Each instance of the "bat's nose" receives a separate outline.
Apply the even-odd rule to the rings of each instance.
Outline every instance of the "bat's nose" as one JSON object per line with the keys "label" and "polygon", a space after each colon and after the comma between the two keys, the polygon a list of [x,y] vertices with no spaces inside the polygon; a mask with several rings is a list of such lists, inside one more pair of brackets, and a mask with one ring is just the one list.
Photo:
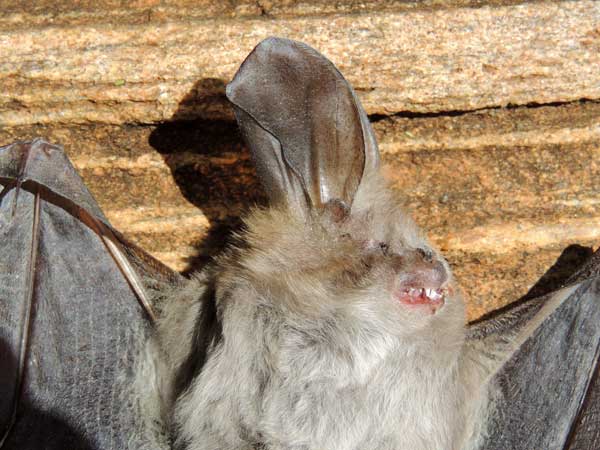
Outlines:
{"label": "bat's nose", "polygon": [[430,314],[435,314],[445,303],[446,290],[445,285],[449,277],[444,264],[431,251],[423,249],[417,249],[404,254],[398,258],[399,264],[392,292],[395,299],[406,306],[426,311]]}
{"label": "bat's nose", "polygon": [[400,287],[411,288],[422,288],[439,289],[443,288],[448,279],[448,273],[443,262],[436,257],[431,250],[419,248],[405,253],[401,257],[401,264],[397,273],[397,282]]}

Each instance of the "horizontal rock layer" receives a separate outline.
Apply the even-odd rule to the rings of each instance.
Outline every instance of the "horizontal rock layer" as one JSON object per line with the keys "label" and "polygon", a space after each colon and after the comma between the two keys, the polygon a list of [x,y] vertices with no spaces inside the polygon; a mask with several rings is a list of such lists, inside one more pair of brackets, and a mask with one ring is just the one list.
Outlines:
{"label": "horizontal rock layer", "polygon": [[[600,230],[600,103],[587,101],[555,106],[494,109],[436,117],[375,117],[373,124],[381,146],[384,174],[406,202],[414,217],[448,258],[468,299],[470,319],[525,295],[562,253],[561,261],[548,282],[534,288],[537,293],[564,277],[589,252],[581,246],[599,245]],[[191,122],[171,122],[156,126],[112,125],[33,125],[0,128],[0,144],[36,136],[62,143],[113,224],[158,258],[180,271],[199,266],[224,245],[227,227],[236,225],[249,206],[264,199],[234,122],[198,120]]]}
{"label": "horizontal rock layer", "polygon": [[222,92],[246,54],[262,39],[272,34],[302,40],[316,47],[336,63],[356,89],[369,114],[420,113],[470,110],[511,104],[518,105],[600,98],[600,1],[517,2],[513,1],[335,2],[317,1],[299,2],[175,2],[168,7],[158,1],[142,0],[123,7],[122,2],[65,2],[57,6],[49,2],[12,1],[0,14],[0,123],[9,126],[43,123],[152,123],[182,118],[232,119]]}

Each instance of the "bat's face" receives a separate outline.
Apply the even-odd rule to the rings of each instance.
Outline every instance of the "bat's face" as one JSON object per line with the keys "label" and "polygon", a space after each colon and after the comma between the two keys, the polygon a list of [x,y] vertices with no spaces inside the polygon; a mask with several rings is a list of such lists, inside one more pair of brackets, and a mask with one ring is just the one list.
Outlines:
{"label": "bat's face", "polygon": [[274,302],[285,304],[287,309],[316,322],[322,317],[337,321],[336,326],[354,327],[362,332],[388,335],[404,339],[443,338],[444,333],[461,334],[464,324],[463,302],[454,284],[448,264],[423,238],[412,221],[400,207],[389,190],[382,188],[375,192],[358,195],[352,210],[340,211],[340,205],[327,206],[306,221],[294,218],[275,210],[266,215],[260,214],[250,220],[249,237],[253,248],[250,266],[260,268],[257,281],[266,274],[275,287],[268,288]]}
{"label": "bat's face", "polygon": [[258,45],[243,63],[227,90],[241,128],[274,209],[257,213],[248,221],[249,252],[242,258],[248,271],[244,276],[269,304],[280,308],[282,318],[289,317],[289,328],[310,330],[304,334],[333,337],[338,330],[339,338],[358,345],[374,336],[383,336],[390,342],[441,342],[448,334],[460,335],[464,324],[463,306],[459,296],[454,294],[450,270],[444,260],[433,251],[400,207],[391,190],[384,186],[379,169],[379,153],[369,121],[354,92],[331,62],[305,44],[272,37]]}

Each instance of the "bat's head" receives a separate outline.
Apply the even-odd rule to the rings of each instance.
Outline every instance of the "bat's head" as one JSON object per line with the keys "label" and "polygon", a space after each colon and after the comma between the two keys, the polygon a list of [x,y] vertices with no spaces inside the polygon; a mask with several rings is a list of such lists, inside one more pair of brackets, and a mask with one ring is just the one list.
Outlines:
{"label": "bat's head", "polygon": [[257,211],[248,219],[247,250],[243,263],[247,276],[263,297],[302,327],[327,334],[323,327],[333,329],[344,328],[342,334],[358,342],[376,336],[431,346],[456,346],[461,339],[464,322],[463,304],[447,263],[419,232],[411,219],[401,208],[395,192],[387,186],[379,171],[379,155],[371,125],[353,90],[331,62],[307,45],[283,39],[268,39],[260,44],[248,57],[227,89],[227,95],[234,105],[236,116],[272,205],[270,209]]}
{"label": "bat's head", "polygon": [[263,296],[299,321],[306,320],[307,327],[334,326],[347,327],[359,335],[384,335],[408,342],[417,341],[425,345],[456,345],[461,339],[464,322],[464,308],[462,299],[447,262],[427,241],[401,206],[396,193],[379,178],[375,177],[359,187],[350,208],[337,200],[301,214],[292,214],[286,206],[255,211],[247,220],[246,249],[243,263],[249,278]]}

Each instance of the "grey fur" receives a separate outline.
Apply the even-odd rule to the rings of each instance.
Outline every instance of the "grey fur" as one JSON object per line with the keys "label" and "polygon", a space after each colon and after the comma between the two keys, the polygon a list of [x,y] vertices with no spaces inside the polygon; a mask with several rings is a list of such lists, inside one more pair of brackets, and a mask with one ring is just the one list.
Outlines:
{"label": "grey fur", "polygon": [[[400,208],[395,208],[389,190],[379,182],[368,180],[358,192],[348,227],[355,228],[352,240],[343,237],[348,231],[324,217],[311,217],[307,223],[281,210],[258,210],[248,217],[244,248],[233,249],[216,263],[214,274],[217,315],[223,329],[213,338],[206,363],[175,402],[173,417],[178,445],[191,449],[254,449],[260,444],[266,449],[457,449],[467,434],[466,421],[472,407],[465,401],[467,386],[463,382],[464,316],[462,299],[457,291],[435,316],[407,310],[392,300],[388,284],[395,271],[384,257],[368,272],[360,266],[362,243],[369,239],[385,240],[396,254],[429,246]],[[189,293],[173,303],[160,325],[173,374],[183,365],[189,356],[200,302],[190,302]]]}

